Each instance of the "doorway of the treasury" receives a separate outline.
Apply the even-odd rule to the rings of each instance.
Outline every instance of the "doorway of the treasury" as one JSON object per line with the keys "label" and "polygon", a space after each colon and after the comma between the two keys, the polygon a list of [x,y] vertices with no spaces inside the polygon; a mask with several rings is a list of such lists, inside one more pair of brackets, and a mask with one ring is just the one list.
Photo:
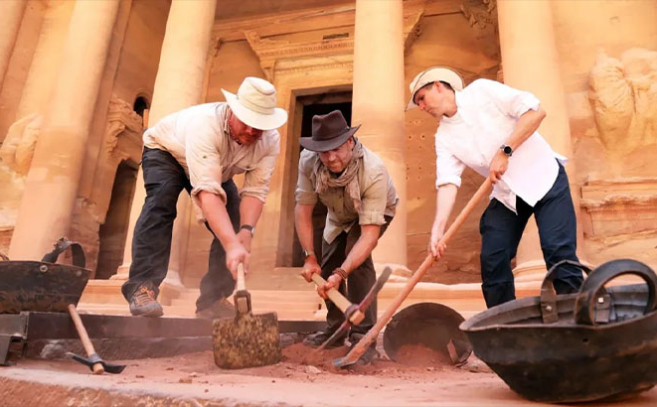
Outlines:
{"label": "doorway of the treasury", "polygon": [[[299,158],[303,149],[298,142],[300,138],[312,136],[312,120],[314,115],[323,115],[335,110],[341,111],[349,125],[351,125],[352,99],[352,93],[350,89],[343,91],[332,91],[310,95],[297,97],[294,115],[299,117],[295,117],[290,120],[294,125],[291,136],[297,138],[295,145],[299,146],[290,156],[290,160],[287,164],[290,168],[288,181],[291,185],[287,192],[291,195],[282,209],[287,212],[288,218],[293,221],[295,201],[294,195],[298,173]],[[281,248],[278,258],[280,267],[302,267],[304,261],[303,250],[301,246],[295,229],[291,228],[285,232],[287,236],[283,236]],[[313,211],[314,251],[320,259],[322,236],[327,213],[326,207],[318,201]]]}

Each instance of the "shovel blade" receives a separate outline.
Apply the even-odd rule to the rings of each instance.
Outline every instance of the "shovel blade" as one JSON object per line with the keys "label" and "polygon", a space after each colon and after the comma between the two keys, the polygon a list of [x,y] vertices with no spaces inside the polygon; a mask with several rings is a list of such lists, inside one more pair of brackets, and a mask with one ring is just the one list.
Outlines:
{"label": "shovel blade", "polygon": [[215,364],[219,367],[225,369],[237,369],[262,366],[278,363],[281,358],[281,351],[279,341],[279,334],[277,313],[268,313],[259,315],[247,314],[238,315],[234,318],[219,319],[213,320],[213,347]]}

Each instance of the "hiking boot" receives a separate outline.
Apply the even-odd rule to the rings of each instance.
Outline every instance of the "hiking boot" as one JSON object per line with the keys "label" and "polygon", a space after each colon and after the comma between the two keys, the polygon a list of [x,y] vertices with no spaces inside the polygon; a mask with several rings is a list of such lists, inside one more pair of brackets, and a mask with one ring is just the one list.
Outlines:
{"label": "hiking boot", "polygon": [[135,316],[154,317],[161,317],[163,314],[162,306],[156,301],[154,291],[145,285],[141,285],[132,296],[129,303],[129,307],[131,314]]}
{"label": "hiking boot", "polygon": [[[327,330],[328,331],[321,331],[308,335],[303,341],[304,344],[311,347],[319,347],[330,338],[333,333]],[[328,349],[333,348],[337,348],[343,346],[344,341],[345,337],[341,338],[338,338],[324,348]]]}
{"label": "hiking boot", "polygon": [[233,304],[225,298],[223,298],[217,301],[216,301],[209,307],[196,311],[196,317],[211,320],[223,318],[234,318],[236,314],[236,310]]}

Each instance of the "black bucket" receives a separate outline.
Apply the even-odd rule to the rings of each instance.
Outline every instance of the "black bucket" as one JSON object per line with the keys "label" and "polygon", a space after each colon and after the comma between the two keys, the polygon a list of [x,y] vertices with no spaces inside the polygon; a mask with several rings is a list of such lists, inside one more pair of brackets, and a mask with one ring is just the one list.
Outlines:
{"label": "black bucket", "polygon": [[[55,312],[68,313],[68,304],[77,304],[92,272],[85,268],[85,258],[83,250],[79,244],[62,238],[56,243],[53,251],[45,255],[41,261],[0,261],[0,314],[17,314],[24,311]],[[59,255],[69,247],[72,251],[73,265],[56,264]]]}
{"label": "black bucket", "polygon": [[465,320],[458,312],[446,306],[435,303],[420,303],[409,306],[397,313],[386,326],[383,337],[383,345],[386,353],[391,360],[398,361],[398,353],[405,345],[421,345],[438,352],[446,363],[457,364],[464,363],[472,352],[472,348],[465,334],[459,330],[459,325]]}
{"label": "black bucket", "polygon": [[[579,263],[569,262],[590,273],[577,294],[556,295],[553,288],[553,280],[560,262],[550,269],[543,282],[540,296],[525,298],[505,303],[478,314],[461,324],[460,328],[467,333],[476,355],[503,379],[511,389],[529,400],[558,403],[581,402],[619,398],[650,389],[657,383],[657,301],[656,297],[657,277],[649,267],[637,261],[624,259],[606,263],[592,271]],[[637,275],[647,283],[605,288],[606,282],[625,274]]]}

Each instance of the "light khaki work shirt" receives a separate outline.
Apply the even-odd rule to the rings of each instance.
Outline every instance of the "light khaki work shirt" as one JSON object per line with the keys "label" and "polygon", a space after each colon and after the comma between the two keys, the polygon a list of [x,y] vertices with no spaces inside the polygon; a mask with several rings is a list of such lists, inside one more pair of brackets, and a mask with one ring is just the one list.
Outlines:
{"label": "light khaki work shirt", "polygon": [[240,196],[252,196],[264,202],[269,189],[269,184],[280,147],[280,137],[277,130],[265,131],[260,139],[252,145],[246,146],[238,144],[230,137],[228,125],[228,106],[224,101],[193,106],[164,117],[143,134],[144,146],[168,151],[180,164],[188,175],[193,189],[191,193],[198,221],[204,221],[198,200],[199,191],[207,191],[218,195],[226,202],[226,194],[220,185],[237,174],[245,173],[244,184],[240,191]]}
{"label": "light khaki work shirt", "polygon": [[398,197],[391,178],[382,160],[375,154],[363,146],[363,155],[358,173],[359,184],[361,195],[361,209],[360,213],[348,208],[345,204],[345,199],[349,199],[345,194],[345,187],[329,188],[319,196],[315,191],[316,181],[316,175],[313,170],[315,163],[320,160],[319,155],[315,152],[307,150],[302,151],[299,162],[299,173],[295,196],[297,204],[314,205],[318,198],[328,209],[326,224],[322,237],[330,244],[343,231],[348,232],[357,220],[360,225],[385,225],[384,216],[394,217],[398,201]]}

